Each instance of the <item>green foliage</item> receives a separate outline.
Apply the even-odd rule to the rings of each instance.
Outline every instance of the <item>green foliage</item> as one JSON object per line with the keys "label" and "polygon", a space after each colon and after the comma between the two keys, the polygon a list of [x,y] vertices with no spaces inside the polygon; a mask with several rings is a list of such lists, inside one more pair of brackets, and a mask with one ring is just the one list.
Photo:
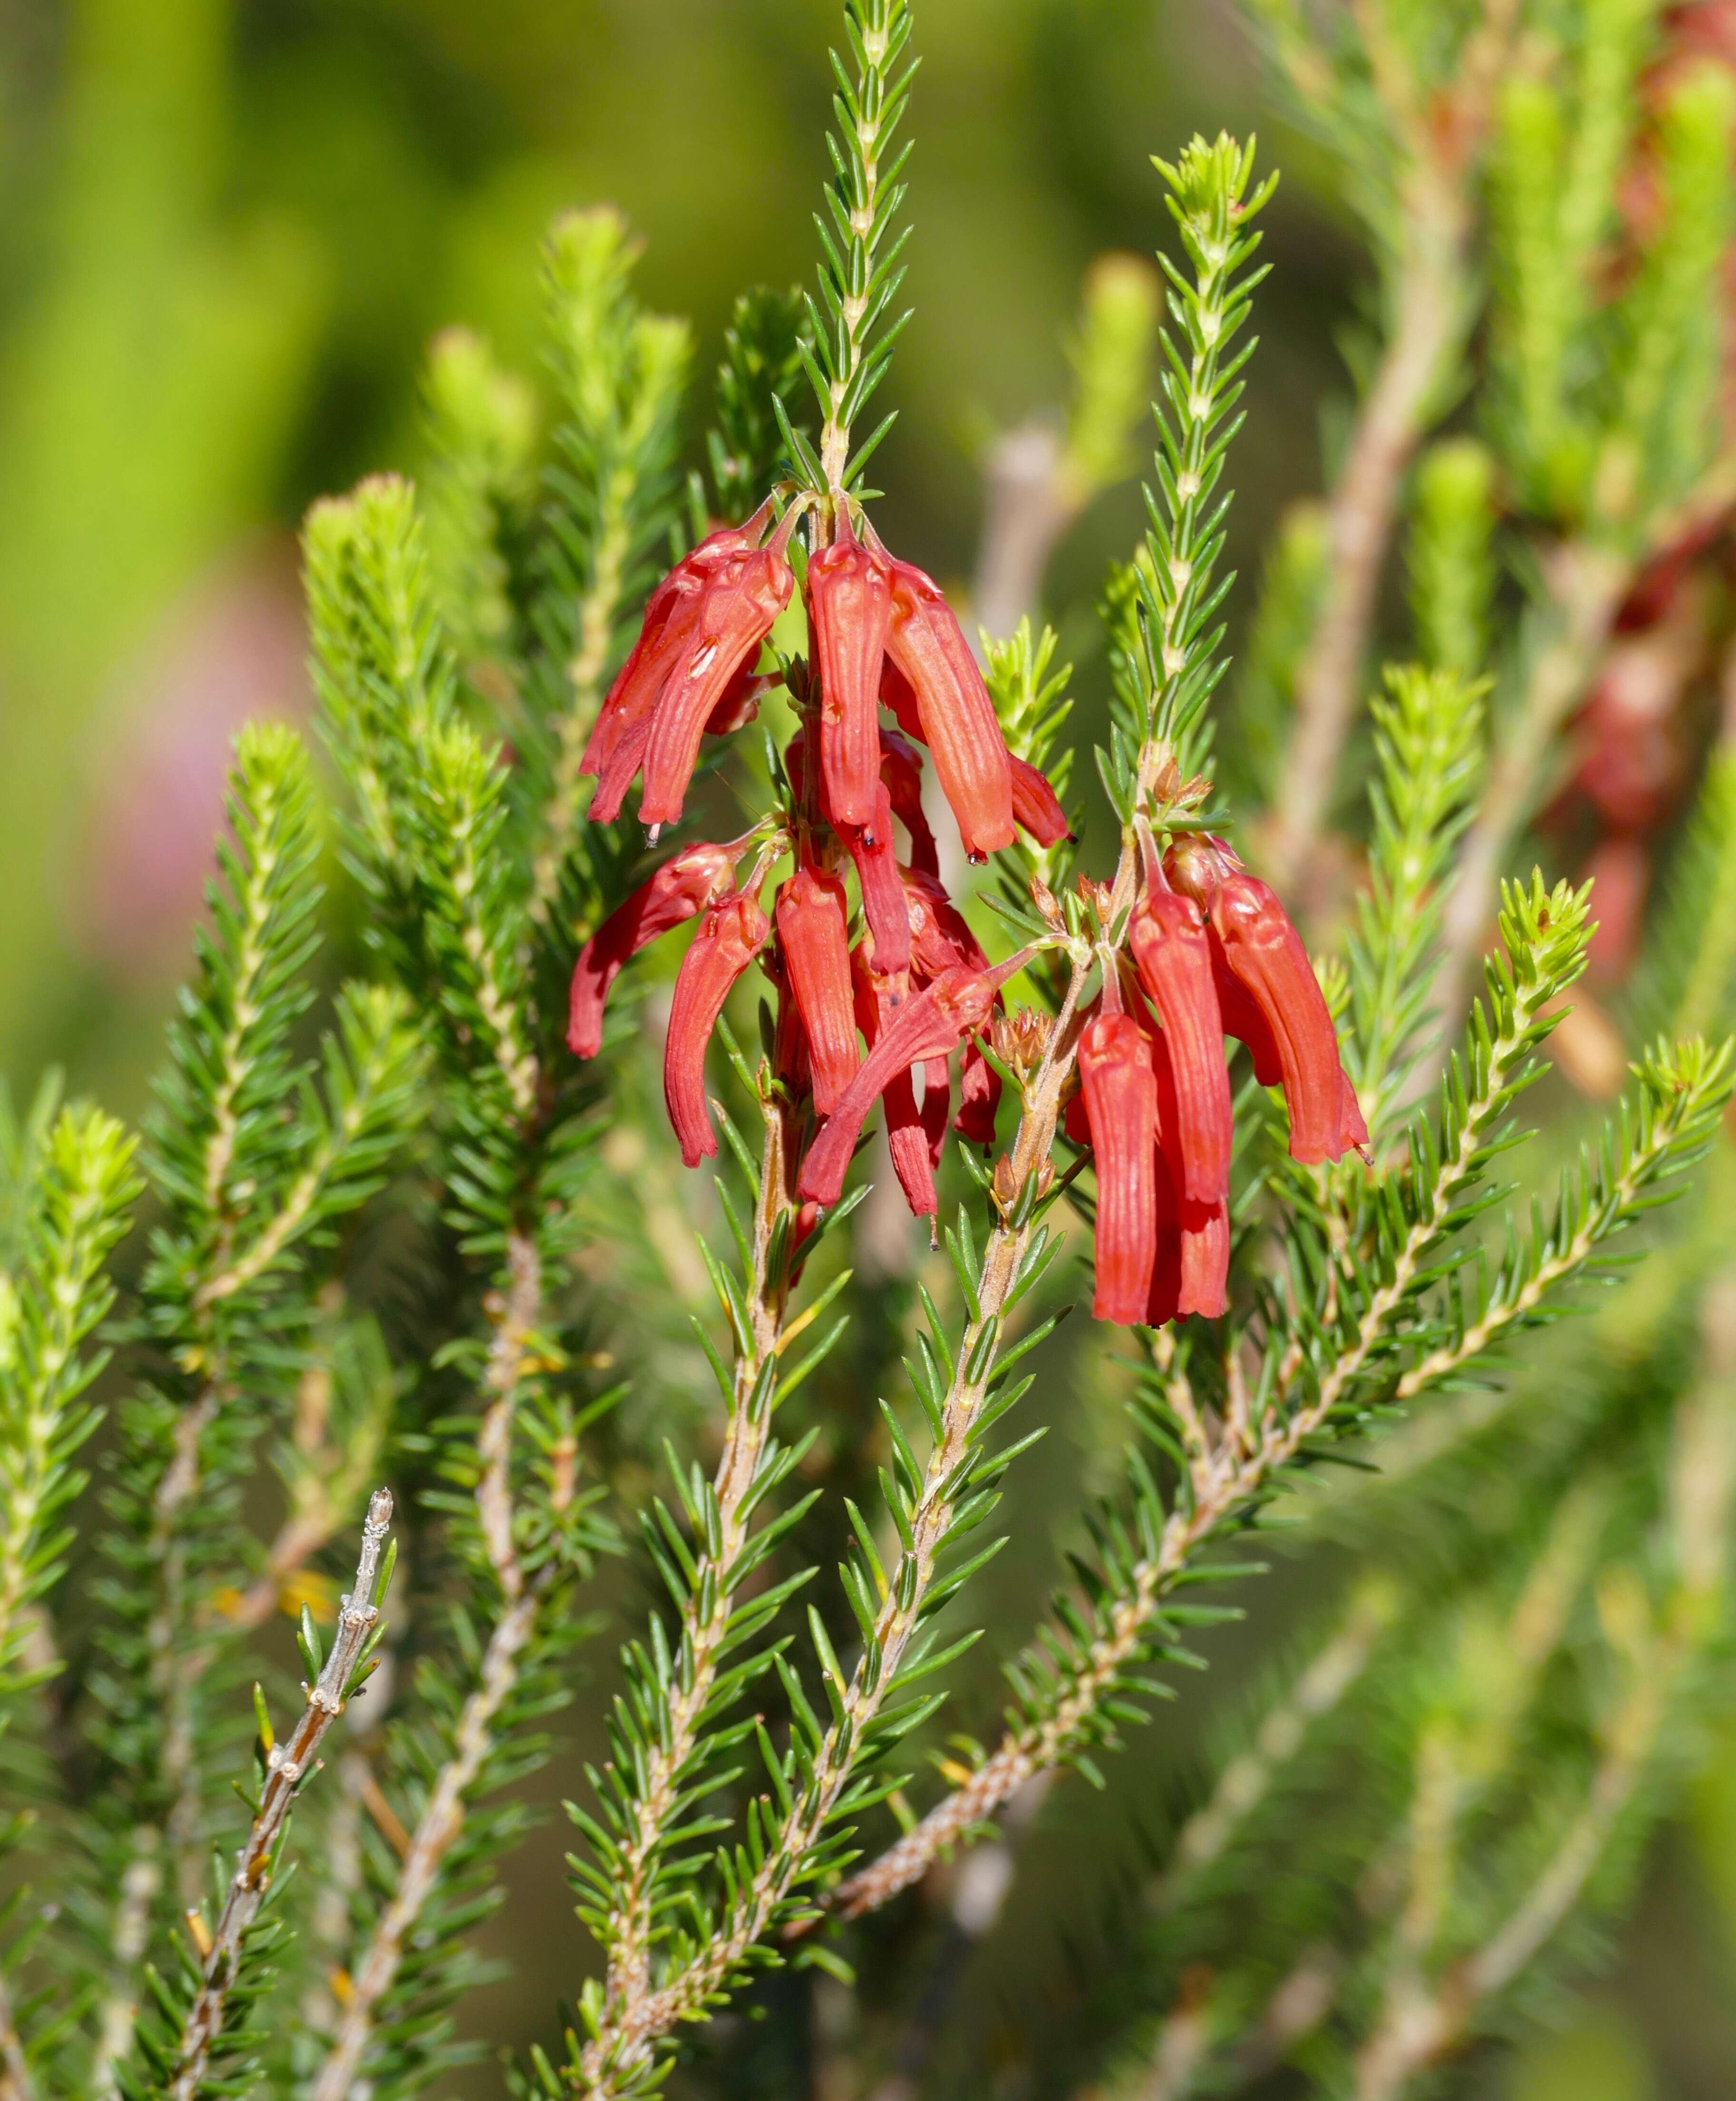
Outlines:
{"label": "green foliage", "polygon": [[[708,451],[716,513],[727,522],[740,523],[758,508],[772,483],[791,471],[778,418],[780,402],[787,407],[802,375],[803,351],[812,349],[806,305],[799,288],[786,293],[758,286],[737,299],[725,338],[725,356],[716,378],[716,426],[708,435]],[[805,427],[798,420],[793,427],[806,436]]]}
{"label": "green foliage", "polygon": [[1411,605],[1422,660],[1431,667],[1473,679],[1489,656],[1496,573],[1492,543],[1495,524],[1495,465],[1486,449],[1473,438],[1444,439],[1429,449],[1417,466],[1416,506],[1408,549]]}

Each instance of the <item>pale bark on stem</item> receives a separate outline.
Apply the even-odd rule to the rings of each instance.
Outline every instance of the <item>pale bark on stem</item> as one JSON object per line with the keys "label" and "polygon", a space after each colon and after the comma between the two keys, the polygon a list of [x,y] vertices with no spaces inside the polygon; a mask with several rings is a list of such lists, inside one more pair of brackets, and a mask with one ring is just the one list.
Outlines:
{"label": "pale bark on stem", "polygon": [[624,2014],[648,1991],[653,1923],[652,1905],[656,1865],[687,1766],[700,1745],[700,1725],[717,1679],[723,1645],[735,1607],[735,1569],[750,1535],[751,1520],[743,1506],[758,1475],[771,1429],[771,1407],[754,1413],[749,1404],[766,1366],[781,1351],[788,1291],[789,1249],[774,1270],[771,1246],[780,1220],[794,1210],[790,1185],[795,1163],[787,1157],[781,1112],[767,1105],[748,1303],[751,1346],[736,1354],[726,1436],[713,1483],[719,1516],[719,1549],[698,1553],[693,1581],[681,1615],[682,1661],[669,1688],[669,1724],[649,1748],[629,1833],[621,1843],[616,1902],[610,1922],[606,2002]]}
{"label": "pale bark on stem", "polygon": [[1460,847],[1457,874],[1443,913],[1442,947],[1432,1004],[1451,1023],[1467,1002],[1473,971],[1496,906],[1500,878],[1513,845],[1534,809],[1557,734],[1585,692],[1597,669],[1632,573],[1631,564],[1607,551],[1571,543],[1557,549],[1545,571],[1554,604],[1556,630],[1532,659],[1522,694],[1509,726],[1498,742],[1477,812]]}
{"label": "pale bark on stem", "polygon": [[382,1488],[370,1500],[353,1588],[344,1599],[329,1654],[308,1694],[307,1705],[289,1736],[271,1749],[258,1805],[205,1958],[203,1980],[183,2021],[176,2068],[167,2090],[170,2101],[197,2101],[243,1960],[246,1935],[265,1900],[274,1859],[299,1784],[315,1767],[320,1743],[344,1705],[347,1691],[379,1614],[373,1596],[392,1512],[392,1496]]}
{"label": "pale bark on stem", "polygon": [[1299,883],[1330,812],[1340,759],[1354,719],[1368,639],[1404,477],[1427,427],[1429,408],[1462,330],[1469,299],[1465,251],[1471,215],[1459,182],[1430,169],[1421,179],[1407,223],[1406,254],[1394,290],[1395,325],[1354,425],[1342,471],[1327,502],[1323,600],[1296,683],[1296,714],[1281,773],[1279,798],[1266,857],[1270,878],[1283,891]]}
{"label": "pale bark on stem", "polygon": [[511,1436],[531,1344],[543,1312],[543,1276],[535,1245],[515,1230],[507,1245],[508,1289],[496,1311],[496,1327],[483,1378],[488,1401],[477,1437],[482,1467],[475,1496],[479,1528],[505,1604],[484,1650],[475,1685],[461,1711],[451,1746],[401,1861],[397,1883],[352,1974],[351,1993],[309,2093],[309,2101],[350,2101],[380,2004],[395,1979],[407,1940],[435,1885],[441,1863],[465,1826],[467,1798],[493,1743],[495,1719],[518,1684],[522,1655],[533,1638],[545,1593],[542,1585],[528,1581],[515,1539],[510,1467]]}

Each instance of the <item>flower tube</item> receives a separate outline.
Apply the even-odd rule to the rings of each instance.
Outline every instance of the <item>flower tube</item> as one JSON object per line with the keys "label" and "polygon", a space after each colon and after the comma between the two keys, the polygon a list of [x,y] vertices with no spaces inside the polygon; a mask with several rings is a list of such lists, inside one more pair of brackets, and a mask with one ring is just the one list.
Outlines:
{"label": "flower tube", "polygon": [[1094,1318],[1134,1324],[1146,1320],[1156,1250],[1157,1218],[1155,1182],[1157,1086],[1146,1036],[1130,1015],[1100,1012],[1086,1024],[1080,1040],[1078,1061],[1084,1116],[1089,1128],[1097,1179]]}
{"label": "flower tube", "polygon": [[922,805],[922,779],[921,758],[914,745],[900,732],[881,730],[881,779],[886,788],[893,813],[904,826],[910,840],[909,866],[936,878],[939,874],[938,847]]}
{"label": "flower tube", "polygon": [[1015,822],[1036,841],[1039,847],[1046,848],[1074,836],[1067,817],[1049,781],[1038,767],[1016,756],[1010,757],[1012,808]]}
{"label": "flower tube", "polygon": [[1136,904],[1129,927],[1129,941],[1139,980],[1160,1021],[1177,1099],[1181,1193],[1203,1204],[1217,1202],[1227,1196],[1233,1131],[1232,1104],[1223,1046],[1224,1025],[1213,976],[1211,940],[1198,904],[1164,885],[1154,864],[1153,878]]}
{"label": "flower tube", "polygon": [[873,822],[859,828],[833,815],[829,819],[856,868],[864,916],[872,935],[878,967],[884,976],[900,972],[908,966],[910,957],[910,921],[894,847],[891,809],[887,790],[876,778]]}
{"label": "flower tube", "polygon": [[680,1144],[684,1164],[691,1167],[718,1152],[718,1141],[710,1121],[705,1094],[704,1064],[709,1040],[730,990],[759,953],[771,929],[766,918],[752,896],[735,892],[711,907],[682,961],[673,995],[665,1060],[665,1095],[671,1124]]}
{"label": "flower tube", "polygon": [[[691,645],[701,595],[710,578],[730,556],[745,551],[757,535],[758,520],[745,527],[722,529],[699,544],[669,573],[648,599],[638,637],[610,687],[581,759],[580,772],[601,775],[636,731],[640,754],[654,707],[670,674]],[[615,815],[638,763],[635,760],[609,811],[599,811],[594,797],[591,815],[603,821]]]}
{"label": "flower tube", "polygon": [[911,564],[895,561],[891,564],[891,617],[886,650],[912,690],[922,736],[931,753],[942,790],[956,819],[966,851],[975,860],[1011,843],[1014,836],[1010,761],[993,702],[954,614],[933,579]]}
{"label": "flower tube", "polygon": [[705,586],[691,652],[668,678],[652,715],[643,758],[644,780],[639,816],[649,828],[678,821],[707,722],[740,670],[752,660],[791,595],[794,578],[780,547],[775,544],[733,556]]}
{"label": "flower tube", "polygon": [[979,972],[961,967],[950,970],[925,990],[904,1002],[886,1024],[805,1160],[798,1182],[799,1194],[825,1205],[837,1202],[863,1124],[872,1104],[897,1074],[907,1073],[913,1063],[948,1055],[961,1040],[987,1024],[1000,979],[1023,964],[1023,955],[992,972]]}
{"label": "flower tube", "polygon": [[778,935],[792,989],[806,1036],[815,1109],[822,1117],[830,1113],[838,1095],[853,1077],[858,1064],[845,891],[836,876],[804,866],[781,887],[775,912]]}
{"label": "flower tube", "polygon": [[587,1059],[596,1055],[601,1046],[604,1006],[609,990],[624,963],[647,944],[717,900],[729,888],[742,847],[700,843],[676,853],[622,903],[581,948],[575,966],[571,988],[568,1042],[576,1055]]}
{"label": "flower tube", "polygon": [[1340,1059],[1336,1031],[1303,943],[1271,887],[1238,867],[1225,872],[1210,905],[1210,918],[1229,972],[1248,993],[1271,1032],[1291,1122],[1291,1155],[1303,1164],[1335,1160],[1359,1140],[1362,1117]]}
{"label": "flower tube", "polygon": [[819,753],[828,803],[834,821],[868,827],[876,822],[881,767],[877,701],[881,665],[891,608],[890,581],[884,562],[855,539],[846,516],[841,520],[840,537],[814,555],[808,565],[807,592],[820,685]]}

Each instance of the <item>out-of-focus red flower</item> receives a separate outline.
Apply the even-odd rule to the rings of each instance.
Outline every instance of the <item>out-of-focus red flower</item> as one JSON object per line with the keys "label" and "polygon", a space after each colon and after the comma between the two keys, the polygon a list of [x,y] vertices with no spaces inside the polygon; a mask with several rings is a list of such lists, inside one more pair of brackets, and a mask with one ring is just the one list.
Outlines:
{"label": "out-of-focus red flower", "polygon": [[842,1095],[804,1162],[797,1186],[801,1195],[827,1205],[837,1201],[860,1129],[872,1106],[896,1076],[931,1058],[948,1056],[965,1038],[987,1025],[1000,980],[1023,965],[1022,955],[987,973],[960,968],[947,971],[928,988],[904,1002],[881,1029],[878,1039]]}
{"label": "out-of-focus red flower", "polygon": [[1131,1015],[1099,1013],[1087,1024],[1080,1039],[1078,1060],[1082,1097],[1097,1177],[1094,1317],[1115,1322],[1137,1323],[1147,1318],[1157,1239],[1156,1150],[1157,1086],[1148,1040]]}
{"label": "out-of-focus red flower", "polygon": [[815,1108],[822,1117],[830,1113],[838,1095],[854,1076],[858,1063],[847,935],[847,905],[843,886],[834,875],[803,866],[780,887],[775,914],[780,944],[807,1041]]}
{"label": "out-of-focus red flower", "polygon": [[712,906],[682,960],[674,990],[665,1058],[665,1102],[686,1165],[691,1166],[718,1152],[718,1143],[706,1105],[703,1067],[710,1038],[731,989],[758,955],[770,931],[769,922],[753,898],[737,892]]}
{"label": "out-of-focus red flower", "polygon": [[987,1148],[993,1143],[1002,1086],[1001,1077],[974,1037],[965,1043],[961,1059],[961,1105],[952,1127],[965,1143]]}
{"label": "out-of-focus red flower", "polygon": [[677,852],[623,902],[581,948],[575,966],[571,988],[568,1042],[581,1058],[593,1058],[601,1048],[604,1008],[608,992],[624,963],[645,945],[718,900],[730,887],[744,847],[700,843]]}
{"label": "out-of-focus red flower", "polygon": [[1596,923],[1588,944],[1589,975],[1597,982],[1607,984],[1622,981],[1631,971],[1640,948],[1651,874],[1649,852],[1641,839],[1617,834],[1597,843],[1583,872],[1593,882],[1592,908]]}
{"label": "out-of-focus red flower", "polygon": [[1155,865],[1133,913],[1129,937],[1140,981],[1158,1015],[1177,1099],[1178,1185],[1184,1197],[1208,1205],[1227,1196],[1233,1132],[1232,1106],[1223,1046],[1224,1024],[1213,975],[1211,940],[1197,901],[1168,887]]}
{"label": "out-of-focus red flower", "polygon": [[909,866],[938,878],[939,873],[938,847],[922,805],[922,778],[920,754],[900,732],[881,730],[881,777],[886,789],[893,813],[904,826],[910,840]]}
{"label": "out-of-focus red flower", "polygon": [[881,666],[891,611],[890,582],[884,562],[855,538],[846,513],[835,542],[815,552],[808,565],[808,601],[820,681],[819,753],[827,800],[834,820],[867,828],[877,824],[881,759],[877,701]]}
{"label": "out-of-focus red flower", "polygon": [[892,612],[886,650],[913,692],[921,732],[930,751],[943,792],[956,819],[967,854],[975,860],[1011,843],[1014,836],[1010,759],[992,701],[955,616],[934,581],[913,564],[894,560],[890,565]]}

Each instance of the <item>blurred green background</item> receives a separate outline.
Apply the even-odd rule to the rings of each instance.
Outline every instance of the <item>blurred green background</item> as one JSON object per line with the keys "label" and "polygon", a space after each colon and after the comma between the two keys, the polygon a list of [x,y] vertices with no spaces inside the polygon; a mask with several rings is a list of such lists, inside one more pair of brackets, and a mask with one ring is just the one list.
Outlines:
{"label": "blurred green background", "polygon": [[[560,206],[612,199],[646,238],[643,296],[695,321],[709,372],[735,292],[810,274],[836,7],[824,0],[0,0],[0,1068],[18,1082],[54,1059],[125,1116],[139,1113],[206,868],[230,736],[246,714],[306,708],[293,532],[308,500],[380,466],[416,467],[422,349],[442,324],[466,321],[519,365],[535,359],[538,235]],[[886,535],[945,579],[969,574],[982,514],[981,453],[990,434],[1061,399],[1066,334],[1084,269],[1106,249],[1151,250],[1164,233],[1149,157],[1198,130],[1256,127],[1286,178],[1271,218],[1247,431],[1237,450],[1232,559],[1246,577],[1283,506],[1313,486],[1345,386],[1334,338],[1355,316],[1362,265],[1304,141],[1285,130],[1232,9],[1213,0],[918,0],[909,327],[888,390],[901,421],[881,456]],[[1716,1785],[1651,1879],[1617,1980],[1566,2036],[1528,2051],[1504,2087],[1527,2101],[1623,2101],[1736,2093],[1703,2013],[1736,1984],[1715,1892],[1736,1918],[1736,1793]],[[963,1988],[960,2035],[973,2048],[1042,2019],[1046,1979],[1067,1944],[1088,1949],[1102,1887],[1078,1863],[1124,1864],[1129,1801],[1189,1754],[1208,1702],[1124,1763],[1108,1804],[1073,1798],[1031,1846],[1027,1881]],[[505,2042],[545,2033],[580,1959],[551,1825],[515,1864],[515,1898],[489,1934],[519,1975],[478,1998],[470,2019]],[[1131,541],[1138,496],[1125,488],[1098,503],[1060,551],[1052,593],[1073,638],[1107,557]],[[1027,1569],[1033,1609],[1049,1573],[1046,1505],[1029,1513],[1045,1544]]]}

